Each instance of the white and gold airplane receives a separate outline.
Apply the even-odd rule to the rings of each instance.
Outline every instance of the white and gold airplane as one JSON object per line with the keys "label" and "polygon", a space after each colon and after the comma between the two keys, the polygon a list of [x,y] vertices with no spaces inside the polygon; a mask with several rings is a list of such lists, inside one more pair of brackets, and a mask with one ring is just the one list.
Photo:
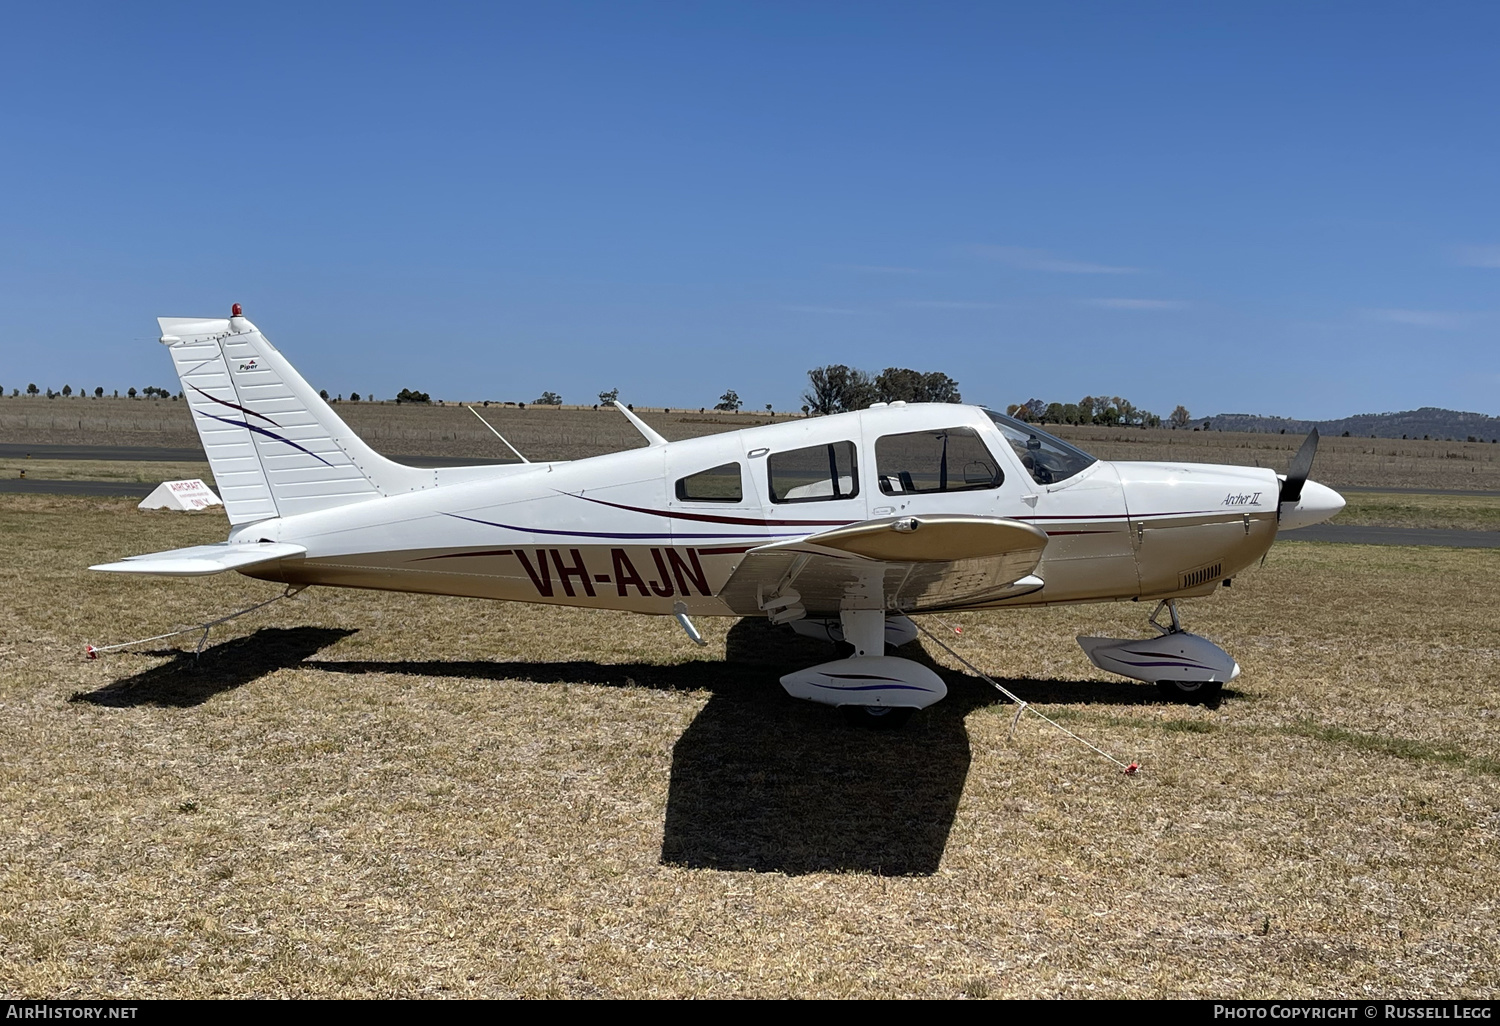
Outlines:
{"label": "white and gold airplane", "polygon": [[[675,615],[696,642],[691,616],[761,616],[842,645],[846,656],[790,674],[780,680],[791,695],[844,708],[852,719],[890,724],[946,695],[938,674],[918,663],[885,653],[916,636],[911,616],[923,613],[1133,599],[1158,601],[1149,640],[1079,638],[1095,665],[1129,677],[1156,683],[1172,697],[1201,700],[1216,694],[1240,667],[1219,646],[1181,629],[1176,601],[1206,595],[1263,556],[1279,532],[1323,521],[1345,505],[1337,492],[1308,480],[1316,432],[1296,456],[1285,479],[1267,469],[1178,463],[1108,462],[1022,422],[977,406],[902,403],[670,442],[619,406],[649,443],[643,448],[567,461],[431,469],[399,465],[369,448],[236,307],[228,319],[159,319],[232,527],[227,542],[132,557],[95,567],[98,571],[193,576],[230,571],[294,586],[333,585]],[[1155,623],[1163,604],[1171,611],[1170,627]]]}

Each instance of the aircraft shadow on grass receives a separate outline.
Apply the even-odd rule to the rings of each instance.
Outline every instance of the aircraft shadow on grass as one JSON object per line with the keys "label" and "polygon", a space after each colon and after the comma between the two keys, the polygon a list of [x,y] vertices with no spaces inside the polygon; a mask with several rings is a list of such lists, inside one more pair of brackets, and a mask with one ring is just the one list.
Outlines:
{"label": "aircraft shadow on grass", "polygon": [[[725,661],[662,665],[650,663],[425,661],[315,662],[317,669],[347,673],[392,673],[710,692],[710,699],[674,746],[661,854],[663,864],[706,869],[796,874],[841,871],[923,876],[937,871],[971,762],[965,715],[1005,700],[982,679],[936,666],[918,643],[900,653],[940,672],[950,689],[947,699],[919,712],[899,731],[875,731],[847,726],[836,709],[791,699],[778,685],[777,676],[828,658],[828,646],[748,617],[729,630]],[[1082,702],[1110,705],[1156,705],[1161,701],[1155,689],[1131,682],[1021,680],[1002,681],[1024,700]]]}
{"label": "aircraft shadow on grass", "polygon": [[194,707],[278,670],[296,665],[350,635],[355,630],[312,627],[262,628],[255,633],[206,648],[196,659],[193,652],[174,649],[153,650],[139,654],[170,657],[169,661],[91,691],[74,693],[68,701],[108,707]]}
{"label": "aircraft shadow on grass", "polygon": [[[385,673],[710,692],[711,698],[675,744],[660,857],[664,864],[694,868],[796,874],[845,871],[924,876],[937,871],[972,759],[964,717],[971,711],[1005,701],[986,681],[935,665],[918,642],[900,653],[939,672],[950,689],[947,699],[919,712],[899,731],[876,731],[846,726],[837,710],[789,698],[776,682],[779,675],[826,659],[828,647],[758,619],[742,619],[728,633],[725,661],[665,665],[646,663],[441,661],[317,661],[306,664],[322,671],[354,674]],[[269,628],[207,648],[197,660],[190,651],[164,650],[146,654],[171,656],[170,661],[69,700],[107,707],[192,707],[284,668],[300,665],[355,631],[315,627]],[[1005,686],[1026,701],[1127,705],[1159,705],[1156,690],[1133,682],[1004,679]]]}

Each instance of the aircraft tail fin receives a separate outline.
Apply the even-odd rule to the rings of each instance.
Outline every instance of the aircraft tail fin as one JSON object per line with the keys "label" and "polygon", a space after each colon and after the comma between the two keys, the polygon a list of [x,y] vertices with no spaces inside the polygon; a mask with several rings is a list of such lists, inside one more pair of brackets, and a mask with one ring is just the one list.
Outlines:
{"label": "aircraft tail fin", "polygon": [[379,455],[358,437],[235,305],[234,316],[226,319],[159,318],[163,344],[168,346],[231,524],[236,525],[324,509],[434,486],[434,471],[400,465]]}

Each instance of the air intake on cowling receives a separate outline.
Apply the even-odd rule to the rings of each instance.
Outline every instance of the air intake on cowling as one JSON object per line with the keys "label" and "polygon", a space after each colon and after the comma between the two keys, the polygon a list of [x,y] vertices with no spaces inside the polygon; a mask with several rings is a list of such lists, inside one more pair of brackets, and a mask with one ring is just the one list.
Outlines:
{"label": "air intake on cowling", "polygon": [[1180,574],[1179,590],[1189,590],[1218,579],[1222,574],[1222,562],[1210,565]]}

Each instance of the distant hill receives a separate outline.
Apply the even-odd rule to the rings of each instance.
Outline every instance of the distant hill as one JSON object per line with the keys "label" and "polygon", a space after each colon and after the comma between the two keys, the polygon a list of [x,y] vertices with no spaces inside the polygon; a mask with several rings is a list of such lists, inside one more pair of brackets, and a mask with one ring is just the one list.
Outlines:
{"label": "distant hill", "polygon": [[[1449,439],[1459,441],[1474,440],[1490,442],[1500,438],[1500,417],[1428,407],[1411,411],[1375,414],[1361,414],[1337,420],[1313,421],[1247,414],[1226,413],[1206,418],[1213,430],[1304,434],[1316,426],[1322,436],[1338,436],[1347,433],[1353,436],[1392,438],[1418,438]],[[1204,422],[1200,419],[1192,423],[1199,426]]]}

